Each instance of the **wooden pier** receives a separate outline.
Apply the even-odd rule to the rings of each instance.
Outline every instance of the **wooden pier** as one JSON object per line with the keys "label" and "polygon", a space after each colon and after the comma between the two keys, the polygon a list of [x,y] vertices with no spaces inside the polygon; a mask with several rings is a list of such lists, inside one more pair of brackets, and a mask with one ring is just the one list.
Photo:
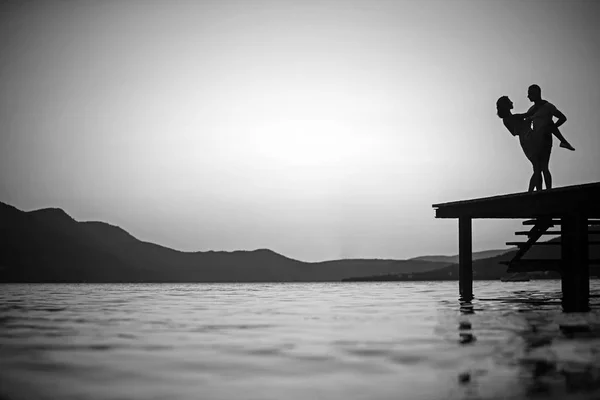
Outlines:
{"label": "wooden pier", "polygon": [[[529,238],[524,242],[508,242],[520,248],[514,258],[507,263],[509,272],[557,270],[561,274],[563,298],[563,309],[568,312],[589,310],[589,269],[591,264],[598,264],[600,260],[589,260],[588,234],[594,232],[594,226],[600,225],[600,182],[539,191],[518,193],[432,205],[436,211],[436,218],[458,218],[459,264],[459,291],[462,299],[469,300],[473,298],[472,245],[472,219],[526,219],[523,225],[532,225],[531,231],[516,232]],[[526,252],[544,235],[560,234],[561,260],[534,260],[522,259]]]}

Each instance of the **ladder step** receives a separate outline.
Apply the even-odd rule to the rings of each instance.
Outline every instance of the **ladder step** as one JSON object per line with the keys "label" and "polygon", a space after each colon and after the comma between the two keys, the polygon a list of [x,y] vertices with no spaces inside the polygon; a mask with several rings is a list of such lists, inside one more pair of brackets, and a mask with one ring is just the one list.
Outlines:
{"label": "ladder step", "polygon": [[[561,241],[556,241],[552,242],[536,242],[531,245],[561,245]],[[526,245],[528,243],[526,242],[506,242],[506,245],[511,246],[517,246],[521,247]],[[588,245],[596,245],[600,244],[600,241],[588,241]]]}
{"label": "ladder step", "polygon": [[[530,264],[540,264],[547,263],[554,264],[562,262],[558,259],[522,259],[517,261],[498,261],[499,264],[507,265]],[[588,260],[588,265],[600,265],[600,259],[592,259]]]}
{"label": "ladder step", "polygon": [[[538,223],[550,221],[550,220],[541,218],[542,219],[532,219],[526,220],[521,223],[524,225],[535,225]],[[588,219],[588,225],[593,226],[600,226],[600,220],[596,219]],[[551,222],[551,223],[555,225],[560,225],[561,224],[561,220],[555,218],[551,220]]]}
{"label": "ladder step", "polygon": [[541,224],[542,222],[547,223],[551,223],[555,225],[560,225],[562,220],[558,219],[549,219],[541,218],[539,219],[532,219],[523,221],[522,225],[535,225],[539,223]]}
{"label": "ladder step", "polygon": [[548,231],[541,233],[537,232],[537,233],[529,231],[519,231],[514,233],[517,235],[531,235],[535,234],[548,235],[560,235],[561,233],[561,231]]}
{"label": "ladder step", "polygon": [[[531,244],[533,245],[561,245],[561,242],[555,241],[557,242],[537,242]],[[520,246],[518,247],[524,246],[528,244],[527,242],[506,242],[506,245],[513,246]]]}
{"label": "ladder step", "polygon": [[[517,235],[525,235],[529,236],[534,234],[547,235],[560,235],[562,231],[547,231],[542,233],[538,232],[526,231],[518,231],[514,233]],[[588,230],[588,234],[600,234],[600,230],[595,230],[591,229],[593,230]]]}

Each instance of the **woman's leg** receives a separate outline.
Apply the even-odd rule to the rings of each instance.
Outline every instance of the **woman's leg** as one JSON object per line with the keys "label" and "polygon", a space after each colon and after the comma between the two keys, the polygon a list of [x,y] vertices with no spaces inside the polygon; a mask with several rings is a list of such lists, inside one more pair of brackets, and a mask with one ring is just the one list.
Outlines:
{"label": "woman's leg", "polygon": [[533,168],[533,174],[531,174],[531,178],[529,180],[529,192],[533,192],[535,190],[542,190],[542,170],[534,165]]}
{"label": "woman's leg", "polygon": [[551,131],[554,136],[561,142],[561,147],[563,147],[573,151],[575,150],[569,142],[564,137],[558,128],[554,127],[555,128],[551,128]]}
{"label": "woman's leg", "polygon": [[533,173],[530,179],[529,188],[529,192],[531,192],[535,190],[539,190],[538,191],[542,190],[542,171],[540,167],[534,164],[533,169]]}
{"label": "woman's leg", "polygon": [[527,158],[531,163],[533,170],[529,183],[528,191],[532,192],[535,190],[542,190],[542,171],[540,159],[540,154],[539,149],[535,149],[531,141],[531,137],[528,137],[529,141],[524,140],[521,136],[521,144],[523,148],[525,154]]}
{"label": "woman's leg", "polygon": [[528,192],[533,192],[535,189],[535,172],[531,177],[529,183]]}

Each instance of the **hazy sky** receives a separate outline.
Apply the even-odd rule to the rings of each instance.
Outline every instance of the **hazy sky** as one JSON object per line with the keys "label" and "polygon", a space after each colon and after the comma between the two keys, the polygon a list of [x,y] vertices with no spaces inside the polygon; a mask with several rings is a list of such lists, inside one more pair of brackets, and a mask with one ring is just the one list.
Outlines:
{"label": "hazy sky", "polygon": [[[573,153],[554,145],[551,168],[556,186],[600,181],[600,1],[456,1],[305,1],[20,1],[0,1],[0,200],[26,210],[58,206],[78,220],[101,220],[120,226],[139,238],[183,250],[224,250],[269,248],[293,258],[312,261],[344,257],[406,258],[426,254],[457,253],[457,221],[434,219],[433,203],[526,190],[531,168],[519,145],[495,115],[495,101],[502,95],[510,96],[518,113],[527,110],[526,88],[533,82],[542,86],[542,94],[569,117],[562,131],[577,150]],[[501,248],[519,226],[517,221],[479,221],[474,224],[474,249]]]}

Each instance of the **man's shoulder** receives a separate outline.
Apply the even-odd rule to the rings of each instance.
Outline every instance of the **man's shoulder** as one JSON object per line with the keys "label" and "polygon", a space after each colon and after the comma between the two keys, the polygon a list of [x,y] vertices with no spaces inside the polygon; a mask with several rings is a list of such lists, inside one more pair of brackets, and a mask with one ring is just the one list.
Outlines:
{"label": "man's shoulder", "polygon": [[547,108],[549,110],[555,110],[557,109],[555,105],[550,102],[546,101],[545,102],[543,105],[543,107]]}
{"label": "man's shoulder", "polygon": [[532,110],[534,114],[545,113],[550,113],[555,112],[556,108],[553,104],[549,102],[544,100],[541,104],[534,104],[530,109],[531,112]]}

